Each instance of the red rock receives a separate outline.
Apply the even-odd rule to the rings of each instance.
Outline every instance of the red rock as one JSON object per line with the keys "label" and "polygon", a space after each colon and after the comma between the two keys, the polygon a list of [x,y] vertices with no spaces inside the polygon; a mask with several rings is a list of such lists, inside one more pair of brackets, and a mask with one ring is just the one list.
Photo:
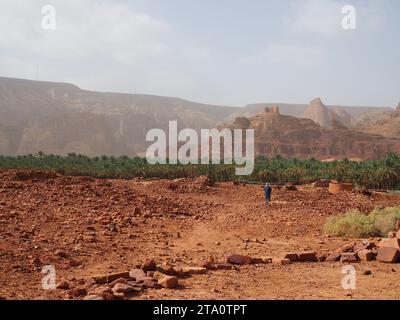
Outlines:
{"label": "red rock", "polygon": [[105,300],[110,300],[106,298],[110,298],[109,297],[114,295],[112,295],[112,291],[110,287],[106,285],[102,285],[102,286],[96,288],[90,291],[89,294],[92,295],[102,296]]}
{"label": "red rock", "polygon": [[296,262],[298,261],[298,257],[296,253],[286,253],[283,257],[283,258],[288,259],[292,262]]}
{"label": "red rock", "polygon": [[397,248],[389,247],[382,247],[378,248],[377,260],[381,262],[388,263],[395,263],[398,261],[400,254],[399,250],[395,249]]}
{"label": "red rock", "polygon": [[357,251],[357,255],[360,260],[365,261],[371,261],[373,260],[375,256],[372,252],[373,251],[366,249],[361,250]]}
{"label": "red rock", "polygon": [[389,238],[395,238],[396,236],[396,232],[394,231],[390,231],[387,236]]}
{"label": "red rock", "polygon": [[126,279],[130,277],[129,274],[129,272],[119,272],[117,273],[112,273],[110,274],[93,276],[92,279],[98,284],[110,283],[120,278],[124,278]]}
{"label": "red rock", "polygon": [[174,276],[176,273],[176,272],[173,267],[167,264],[161,264],[163,265],[158,265],[156,269],[157,271],[162,273],[166,275]]}
{"label": "red rock", "polygon": [[340,262],[341,261],[343,263],[353,263],[358,261],[358,258],[356,253],[352,252],[345,252],[341,254]]}
{"label": "red rock", "polygon": [[202,274],[203,274],[207,273],[207,269],[202,267],[182,267],[182,271],[184,275]]}
{"label": "red rock", "polygon": [[68,290],[70,287],[69,283],[65,281],[61,281],[63,282],[59,282],[56,286],[56,289],[64,290]]}
{"label": "red rock", "polygon": [[173,267],[174,272],[173,275],[177,277],[183,277],[187,275],[187,273],[186,275],[182,267],[174,266],[176,267]]}
{"label": "red rock", "polygon": [[119,283],[128,284],[128,280],[124,278],[120,278],[118,279],[117,279],[111,282],[109,285],[110,288],[114,287],[115,285]]}
{"label": "red rock", "polygon": [[318,255],[317,258],[319,262],[325,262],[327,258],[329,255],[328,253],[325,253]]}
{"label": "red rock", "polygon": [[353,249],[356,244],[355,242],[351,242],[353,243],[348,243],[337,249],[335,252],[340,253],[350,252],[354,250]]}
{"label": "red rock", "polygon": [[147,277],[146,273],[141,269],[131,269],[129,272],[129,276],[139,282],[142,281],[144,281]]}
{"label": "red rock", "polygon": [[394,248],[400,251],[400,239],[396,237],[396,238],[387,239],[387,240],[381,242],[380,246],[383,247],[389,247]]}
{"label": "red rock", "polygon": [[178,278],[174,276],[165,276],[158,280],[158,284],[165,288],[169,289],[173,289],[177,287],[179,284]]}
{"label": "red rock", "polygon": [[291,260],[286,258],[275,258],[273,259],[272,260],[272,264],[287,265],[291,264]]}
{"label": "red rock", "polygon": [[154,277],[154,273],[156,272],[153,271],[149,271],[146,273],[147,277],[153,278]]}
{"label": "red rock", "polygon": [[156,261],[152,259],[150,260],[145,261],[141,267],[141,269],[145,272],[152,271],[156,271],[157,265]]}
{"label": "red rock", "polygon": [[400,238],[400,231],[399,229],[396,233],[396,236],[399,240]]}
{"label": "red rock", "polygon": [[76,288],[71,290],[70,291],[70,295],[73,297],[77,297],[86,296],[87,294],[87,290],[84,288]]}
{"label": "red rock", "polygon": [[112,291],[115,294],[124,293],[122,294],[128,293],[140,291],[135,287],[129,284],[121,283],[117,283],[117,284],[113,286]]}
{"label": "red rock", "polygon": [[237,254],[231,254],[226,256],[226,262],[232,264],[241,265],[252,264],[253,260],[252,257],[248,256],[241,255]]}
{"label": "red rock", "polygon": [[156,271],[155,273],[154,271],[153,278],[153,279],[157,280],[157,281],[162,278],[168,275],[162,273],[158,271]]}
{"label": "red rock", "polygon": [[315,252],[313,251],[309,251],[305,252],[297,253],[298,261],[301,262],[317,262],[318,260]]}
{"label": "red rock", "polygon": [[202,267],[208,269],[206,270],[211,270],[213,267],[213,263],[215,263],[208,260],[204,261],[199,265]]}
{"label": "red rock", "polygon": [[213,269],[218,270],[232,270],[233,268],[234,267],[230,264],[215,264],[214,266],[213,264]]}
{"label": "red rock", "polygon": [[253,259],[252,263],[255,264],[263,264],[265,263],[263,258],[253,258]]}
{"label": "red rock", "polygon": [[147,289],[159,289],[163,287],[157,282],[153,280],[148,279],[150,280],[145,280],[143,283],[143,287]]}

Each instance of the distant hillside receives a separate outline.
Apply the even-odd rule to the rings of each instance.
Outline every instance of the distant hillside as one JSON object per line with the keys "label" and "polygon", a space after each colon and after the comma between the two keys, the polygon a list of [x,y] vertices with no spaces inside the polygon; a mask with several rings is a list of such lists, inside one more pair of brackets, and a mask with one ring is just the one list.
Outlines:
{"label": "distant hillside", "polygon": [[273,108],[266,108],[264,112],[255,116],[248,118],[242,117],[236,118],[234,122],[227,127],[244,129],[253,128],[255,131],[255,154],[269,157],[280,155],[287,157],[309,158],[312,157],[323,160],[339,159],[348,158],[360,160],[383,158],[388,151],[400,152],[400,139],[391,139],[375,134],[369,134],[360,132],[347,128],[342,125],[336,123],[330,128],[323,128],[310,119],[300,118],[285,115],[281,115],[277,106]]}
{"label": "distant hillside", "polygon": [[179,126],[197,129],[213,127],[236,109],[229,107],[225,107],[196,103],[177,98],[146,95],[141,95],[95,92],[82,90],[75,86],[70,84],[31,81],[27,80],[0,78],[0,154],[8,155],[34,153],[41,151],[48,153],[63,154],[74,152],[89,155],[126,155],[133,156],[145,150],[145,136],[148,130],[155,128],[167,129],[168,120],[178,120]]}
{"label": "distant hillside", "polygon": [[386,137],[396,138],[400,138],[400,103],[396,109],[389,112],[382,112],[377,115],[372,115],[368,113],[363,115],[358,125],[358,129],[364,132],[369,133],[377,133],[382,135]]}
{"label": "distant hillside", "polygon": [[[304,113],[309,106],[310,105],[304,104],[298,104],[276,103],[259,103],[255,104],[250,104],[239,110],[229,117],[231,121],[237,116],[253,116],[263,111],[266,107],[270,107],[279,106],[282,115],[288,115],[300,118]],[[394,110],[389,107],[358,106],[356,107],[352,106],[348,106],[326,105],[327,108],[331,110],[336,110],[337,113],[340,110],[344,110],[348,114],[356,121],[363,115],[367,113],[372,114],[384,112],[391,112]]]}
{"label": "distant hillside", "polygon": [[[109,155],[123,155],[134,156],[143,154],[146,149],[145,137],[148,130],[155,128],[167,129],[169,120],[177,120],[180,128],[211,128],[240,116],[251,116],[263,111],[266,107],[274,104],[254,104],[241,108],[203,104],[172,97],[135,94],[108,93],[83,90],[72,84],[25,80],[0,77],[0,155],[30,154],[42,151],[46,153],[65,154],[74,152],[90,156]],[[347,111],[354,119],[363,114],[393,110],[388,108],[366,108],[336,107]],[[308,105],[278,104],[282,113],[300,117]],[[333,109],[334,105],[327,108]]]}

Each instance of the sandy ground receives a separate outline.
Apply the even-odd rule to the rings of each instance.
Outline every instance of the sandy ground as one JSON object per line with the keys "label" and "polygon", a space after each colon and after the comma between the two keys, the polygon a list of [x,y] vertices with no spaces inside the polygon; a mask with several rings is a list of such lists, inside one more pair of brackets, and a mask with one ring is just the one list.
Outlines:
{"label": "sandy ground", "polygon": [[[98,180],[82,177],[61,177],[21,176],[15,171],[2,171],[0,177],[0,296],[6,299],[67,299],[69,294],[64,290],[43,290],[41,268],[45,265],[55,265],[58,281],[67,280],[74,286],[88,287],[87,279],[96,274],[126,271],[148,259],[180,265],[196,266],[211,256],[222,262],[226,253],[236,253],[259,257],[281,257],[284,252],[314,250],[319,254],[328,253],[352,239],[332,239],[323,234],[322,227],[327,217],[355,208],[367,212],[378,206],[400,205],[400,196],[381,194],[365,195],[355,192],[346,192],[339,195],[330,195],[326,190],[305,186],[296,191],[274,189],[270,206],[265,207],[262,186],[248,185],[235,186],[231,183],[221,183],[213,187],[204,187],[196,181],[172,181],[158,180],[150,181]],[[399,264],[383,264],[375,261],[356,263],[356,290],[344,290],[341,285],[343,276],[341,262],[295,263],[285,266],[270,264],[242,266],[232,270],[218,270],[180,280],[181,288],[174,290],[149,288],[132,299],[400,299]],[[363,275],[366,270],[372,271],[370,275]]]}

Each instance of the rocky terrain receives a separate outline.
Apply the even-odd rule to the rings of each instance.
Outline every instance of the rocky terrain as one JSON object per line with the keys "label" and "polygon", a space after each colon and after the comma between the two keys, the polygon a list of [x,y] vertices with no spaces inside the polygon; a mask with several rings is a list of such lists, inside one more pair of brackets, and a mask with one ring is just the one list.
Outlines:
{"label": "rocky terrain", "polygon": [[339,108],[328,109],[323,103],[320,98],[315,98],[317,99],[312,100],[307,108],[302,115],[301,118],[310,119],[321,126],[325,128],[330,128],[334,127],[337,122],[348,128],[351,127],[355,120],[348,114],[346,110]]}
{"label": "rocky terrain", "polygon": [[[212,187],[204,185],[204,180],[130,180],[98,180],[81,177],[66,177],[47,172],[10,170],[0,172],[0,296],[4,299],[400,299],[400,286],[396,281],[400,269],[400,264],[380,262],[390,250],[385,249],[379,254],[380,240],[338,239],[325,236],[322,227],[327,217],[355,209],[369,213],[375,206],[394,206],[400,204],[400,196],[380,193],[343,192],[334,196],[325,189],[308,186],[293,188],[274,188],[272,202],[269,207],[265,206],[262,187],[255,185],[237,185],[222,183]],[[342,266],[351,263],[357,270],[357,289],[348,291],[342,288]],[[56,273],[56,289],[43,290],[43,266],[54,265]]]}
{"label": "rocky terrain", "polygon": [[151,129],[156,128],[167,129],[169,120],[177,120],[180,128],[212,128],[236,109],[196,103],[177,98],[153,96],[95,92],[82,90],[71,84],[32,81],[15,79],[0,78],[0,154],[10,155],[36,153],[40,151],[56,154],[79,153],[90,156],[109,155],[123,155],[134,156],[146,150],[146,133]]}
{"label": "rocky terrain", "polygon": [[230,115],[229,120],[233,121],[235,117],[251,117],[263,112],[266,107],[271,108],[269,107],[279,106],[281,114],[302,118],[307,109],[310,108],[311,102],[319,100],[328,110],[336,120],[341,119],[344,125],[348,127],[348,121],[351,120],[351,126],[356,126],[360,120],[364,119],[364,115],[368,115],[372,120],[376,114],[378,118],[383,113],[389,113],[393,112],[393,108],[387,107],[365,107],[361,106],[353,107],[349,106],[325,105],[319,97],[313,100],[308,104],[298,104],[276,103],[266,103],[250,104]]}
{"label": "rocky terrain", "polygon": [[306,158],[313,157],[324,160],[349,158],[354,159],[376,159],[381,158],[389,151],[400,152],[400,140],[396,139],[386,138],[380,135],[364,133],[350,129],[333,119],[329,128],[322,127],[310,119],[299,118],[283,115],[281,115],[278,107],[265,108],[265,112],[251,118],[239,117],[228,127],[245,129],[252,128],[255,130],[255,151],[256,155],[277,156]]}
{"label": "rocky terrain", "polygon": [[[83,90],[71,84],[33,81],[5,78],[0,77],[0,155],[10,155],[36,153],[40,151],[56,154],[78,153],[90,156],[113,155],[142,156],[147,148],[145,137],[148,130],[155,128],[167,129],[169,120],[178,120],[179,129],[186,128],[198,129],[214,127],[221,123],[233,121],[237,116],[251,117],[263,111],[269,104],[259,104],[249,105],[243,108],[209,105],[192,102],[177,98],[135,94],[103,93]],[[309,113],[309,117],[324,126],[332,127],[334,121],[348,127],[364,113],[369,112],[370,118],[377,112],[386,112],[391,109],[379,108],[324,106],[321,100],[316,100],[321,108]],[[307,108],[306,105],[279,104],[282,114],[301,117]],[[287,148],[296,149],[297,147],[293,145]],[[302,153],[312,151],[311,147]],[[308,155],[319,157],[318,153]],[[377,149],[382,149],[378,144]],[[322,108],[322,113],[318,111]]]}
{"label": "rocky terrain", "polygon": [[400,103],[396,109],[390,112],[383,112],[376,115],[365,114],[361,120],[358,124],[357,129],[367,133],[377,133],[382,135],[386,137],[395,138],[400,138]]}

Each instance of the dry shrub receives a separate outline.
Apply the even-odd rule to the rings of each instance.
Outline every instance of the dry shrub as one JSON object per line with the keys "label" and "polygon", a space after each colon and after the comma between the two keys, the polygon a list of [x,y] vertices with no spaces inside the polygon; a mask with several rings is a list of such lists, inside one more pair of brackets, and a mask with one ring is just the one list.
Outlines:
{"label": "dry shrub", "polygon": [[376,236],[382,237],[387,235],[388,232],[394,230],[397,219],[400,220],[400,208],[395,207],[393,208],[376,208],[369,214],[362,213],[356,210],[352,210],[341,216],[335,216],[328,218],[324,226],[324,230],[328,235],[340,237],[353,237],[360,238]]}

